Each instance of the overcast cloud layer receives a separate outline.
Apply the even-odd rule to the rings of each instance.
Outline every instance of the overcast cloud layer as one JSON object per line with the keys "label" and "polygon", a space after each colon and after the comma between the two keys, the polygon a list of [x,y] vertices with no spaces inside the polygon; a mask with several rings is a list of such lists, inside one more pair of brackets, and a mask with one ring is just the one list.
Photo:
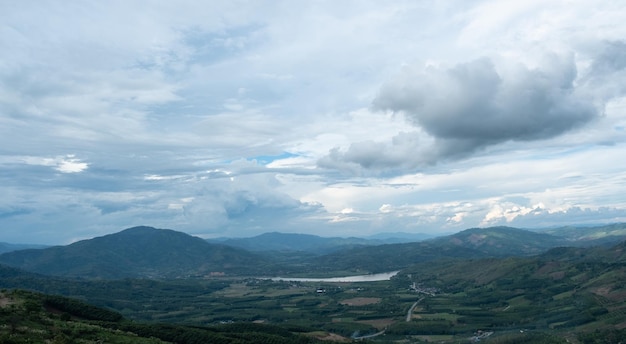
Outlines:
{"label": "overcast cloud layer", "polygon": [[282,1],[137,2],[123,1],[0,1],[0,242],[64,244],[141,224],[174,229],[204,237],[251,236],[270,231],[310,233],[325,236],[363,236],[381,232],[455,232],[469,227],[499,225],[534,227],[626,221],[626,25],[626,5],[621,1],[483,1],[461,2],[421,1],[328,1],[304,2]]}

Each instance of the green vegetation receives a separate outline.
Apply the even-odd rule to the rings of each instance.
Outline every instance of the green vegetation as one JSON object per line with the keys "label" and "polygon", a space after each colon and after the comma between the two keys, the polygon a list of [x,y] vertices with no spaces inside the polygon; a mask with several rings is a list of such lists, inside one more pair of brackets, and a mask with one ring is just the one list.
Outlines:
{"label": "green vegetation", "polygon": [[8,291],[4,290],[0,294],[0,325],[0,343],[8,343],[144,343],[148,344],[167,343],[193,344],[210,343],[261,343],[282,344],[299,343],[303,344],[318,342],[314,339],[285,328],[260,324],[242,323],[206,327],[153,323],[149,324],[127,321],[120,314],[72,299],[19,290]]}
{"label": "green vegetation", "polygon": [[[110,319],[112,312],[101,309],[104,319],[98,319],[99,315],[95,313],[89,321],[80,316],[86,314],[97,308],[85,304],[81,304],[74,300],[58,297],[53,297],[51,302],[61,308],[56,308],[46,301],[49,297],[45,295],[21,290],[9,291],[0,291],[0,325],[0,343],[75,343],[79,338],[82,343],[163,343],[162,341],[155,338],[142,337],[130,332],[116,330],[103,326],[100,322]],[[118,322],[122,316],[118,314]],[[85,307],[84,311],[81,306]]]}
{"label": "green vegetation", "polygon": [[[116,343],[135,338],[132,342],[221,343],[307,343],[319,340],[350,341],[356,339],[372,342],[426,342],[455,343],[479,340],[490,343],[612,343],[626,335],[626,242],[607,248],[556,248],[537,256],[495,257],[504,236],[488,231],[469,230],[451,241],[376,246],[370,248],[371,257],[367,258],[358,250],[349,251],[356,256],[345,256],[345,252],[316,257],[317,264],[299,262],[299,275],[310,275],[321,271],[328,275],[335,275],[368,264],[362,271],[382,269],[388,264],[407,264],[406,268],[389,281],[348,283],[274,281],[257,277],[229,276],[213,276],[173,279],[121,279],[115,280],[71,279],[39,275],[0,265],[0,288],[37,290],[46,294],[14,290],[2,292],[0,342],[20,342],[23,338],[36,342],[71,342],[78,339],[87,343],[107,338],[106,342]],[[523,232],[511,239],[516,247],[522,247],[523,238],[546,238]],[[458,244],[464,240],[472,242],[473,248]],[[284,256],[281,261],[291,264],[296,261]],[[330,257],[345,259],[333,263]]]}
{"label": "green vegetation", "polygon": [[[59,319],[80,319],[113,331],[129,332],[141,337],[154,337],[165,341],[180,342],[187,336],[220,342],[227,331],[239,332],[245,327],[251,336],[272,342],[276,336],[292,342],[328,337],[347,340],[384,331],[384,335],[367,339],[372,342],[430,341],[435,339],[443,343],[456,343],[473,337],[489,335],[481,340],[491,343],[564,343],[565,339],[580,343],[597,343],[619,337],[626,322],[626,290],[623,282],[626,278],[626,266],[622,263],[604,263],[596,251],[594,261],[562,260],[542,257],[433,262],[415,265],[388,281],[361,283],[320,283],[275,281],[255,279],[183,280],[157,281],[149,280],[94,281],[36,282],[32,283],[73,291],[73,295],[94,304],[116,310],[134,322],[121,319],[118,313],[96,308],[79,301],[56,296],[40,296],[39,305],[24,303],[24,309],[54,309]],[[415,304],[413,311],[407,322],[407,312]],[[238,340],[252,340],[238,333]],[[552,252],[545,257],[555,257]]]}
{"label": "green vegetation", "polygon": [[[548,234],[507,227],[473,228],[452,235],[419,242],[370,246],[364,244],[373,242],[364,239],[350,238],[346,239],[270,233],[251,239],[229,240],[241,246],[258,249],[262,246],[279,250],[290,246],[302,251],[288,253],[276,251],[250,252],[243,249],[214,243],[176,231],[146,227],[133,227],[117,233],[78,242],[65,246],[16,251],[0,254],[0,263],[37,273],[67,277],[99,279],[146,278],[161,279],[184,278],[204,278],[216,276],[310,275],[363,274],[398,270],[422,262],[438,261],[444,259],[472,259],[492,257],[528,256],[542,253],[551,248],[562,246],[583,246],[597,241],[588,238],[600,238],[604,244],[619,237],[619,233],[626,232],[625,225],[595,228],[587,231],[588,235],[573,239],[569,230]],[[304,237],[300,244],[293,243]],[[566,237],[556,235],[562,232]]]}
{"label": "green vegetation", "polygon": [[248,274],[261,272],[270,264],[265,258],[247,251],[223,245],[211,244],[199,238],[180,232],[149,227],[132,227],[121,232],[87,240],[80,241],[67,246],[57,246],[44,249],[33,249],[10,252],[0,255],[0,262],[29,271],[57,276],[99,279],[140,278],[200,278],[214,274]]}

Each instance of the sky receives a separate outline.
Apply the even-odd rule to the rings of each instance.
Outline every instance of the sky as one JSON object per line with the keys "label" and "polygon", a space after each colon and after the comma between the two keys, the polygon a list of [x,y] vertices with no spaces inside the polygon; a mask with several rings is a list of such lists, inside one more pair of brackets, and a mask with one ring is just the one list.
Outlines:
{"label": "sky", "polygon": [[0,242],[63,245],[141,225],[172,229],[203,237],[249,237],[266,232],[305,233],[326,236],[366,236],[381,232],[450,233],[469,228],[501,225],[530,228],[626,222],[626,3],[622,1],[451,1],[421,0],[399,1],[126,1],[20,1],[0,0]]}

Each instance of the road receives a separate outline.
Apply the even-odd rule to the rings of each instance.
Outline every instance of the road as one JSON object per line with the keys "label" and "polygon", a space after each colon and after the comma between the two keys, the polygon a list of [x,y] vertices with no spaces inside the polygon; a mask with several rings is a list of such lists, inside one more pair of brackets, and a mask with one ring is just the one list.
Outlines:
{"label": "road", "polygon": [[372,334],[358,337],[354,337],[351,339],[356,340],[360,340],[367,339],[382,335],[385,333],[385,330],[382,330],[382,331]]}
{"label": "road", "polygon": [[[406,320],[406,322],[410,322],[412,317],[412,314],[415,308],[424,298],[423,296],[422,298],[418,299],[410,308],[407,313]],[[354,340],[360,340],[367,339],[382,335],[386,332],[383,329],[382,331],[372,334],[364,336],[356,337],[351,338]]]}
{"label": "road", "polygon": [[411,306],[412,307],[408,310],[406,318],[406,322],[410,322],[412,318],[412,314],[415,308],[424,298],[423,297],[419,299]]}

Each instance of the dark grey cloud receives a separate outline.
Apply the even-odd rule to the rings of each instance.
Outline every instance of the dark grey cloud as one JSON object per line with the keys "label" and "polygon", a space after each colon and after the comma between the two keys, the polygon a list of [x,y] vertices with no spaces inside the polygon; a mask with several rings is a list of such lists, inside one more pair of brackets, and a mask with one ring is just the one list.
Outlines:
{"label": "dark grey cloud", "polygon": [[412,169],[424,164],[430,164],[435,162],[437,154],[436,150],[432,149],[431,144],[420,139],[419,135],[413,132],[404,132],[395,136],[390,143],[377,142],[373,141],[364,141],[351,144],[349,148],[345,151],[335,148],[330,151],[328,155],[322,158],[318,162],[318,166],[325,168],[340,170],[356,175],[366,175],[372,173],[392,173],[406,169]]}
{"label": "dark grey cloud", "polygon": [[520,65],[514,67],[512,71],[502,72],[498,71],[491,60],[484,58],[446,69],[430,68],[422,72],[409,72],[385,84],[374,102],[375,109],[403,112],[411,122],[436,138],[444,140],[461,140],[468,144],[467,151],[486,145],[512,140],[533,140],[554,137],[593,119],[597,114],[594,105],[575,92],[574,81],[577,73],[573,60],[559,61],[565,65],[549,70],[529,69]]}
{"label": "dark grey cloud", "polygon": [[596,76],[609,74],[619,70],[626,70],[626,42],[622,41],[608,41],[603,44],[602,50],[594,60],[591,69],[591,74]]}
{"label": "dark grey cloud", "polygon": [[511,141],[532,141],[552,138],[584,125],[598,117],[600,113],[594,99],[584,87],[576,87],[577,69],[572,57],[547,56],[540,67],[530,68],[519,63],[513,64],[506,61],[498,66],[489,58],[482,58],[448,68],[430,67],[418,70],[406,66],[401,73],[383,85],[373,102],[373,109],[403,114],[409,123],[431,138],[431,143],[416,139],[407,139],[407,133],[400,134],[390,143],[363,142],[352,144],[346,151],[334,150],[320,161],[320,166],[343,168],[388,170],[414,168],[433,164],[443,160],[464,158],[485,147]]}
{"label": "dark grey cloud", "polygon": [[582,78],[580,84],[587,89],[589,93],[593,94],[599,104],[602,105],[607,101],[615,97],[618,97],[626,93],[626,42],[622,41],[608,41],[602,43],[598,49],[598,53],[594,58],[587,72]]}

